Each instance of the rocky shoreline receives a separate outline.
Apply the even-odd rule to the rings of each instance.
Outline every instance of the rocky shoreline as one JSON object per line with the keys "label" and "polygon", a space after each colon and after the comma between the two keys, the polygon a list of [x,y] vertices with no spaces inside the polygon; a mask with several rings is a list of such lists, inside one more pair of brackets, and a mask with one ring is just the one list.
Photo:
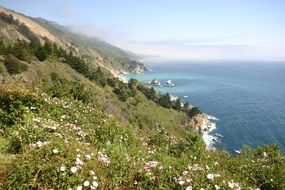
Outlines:
{"label": "rocky shoreline", "polygon": [[[203,140],[205,144],[208,149],[216,149],[212,146],[217,142],[218,142],[218,137],[210,134],[212,131],[216,129],[216,125],[214,121],[219,119],[216,118],[216,117],[208,115],[205,112],[194,117],[188,124],[189,127],[195,131],[202,135]],[[128,83],[126,76],[130,73],[125,71],[121,71],[115,76],[119,78],[119,80],[120,80],[125,83]],[[129,72],[132,73],[137,74],[141,74],[145,72],[150,70],[151,69],[145,66],[143,68],[139,66],[138,68]],[[162,86],[159,80],[153,79],[154,80],[145,82],[146,85],[155,86]],[[176,101],[179,97],[172,95],[170,95],[171,101]],[[171,86],[172,88],[174,85],[171,80],[167,81]],[[160,85],[155,85],[156,83]],[[181,101],[182,105],[183,107],[183,103]]]}
{"label": "rocky shoreline", "polygon": [[212,121],[218,120],[218,119],[212,116],[206,115],[208,114],[203,113],[196,116],[190,121],[188,125],[193,129],[201,134],[204,142],[205,143],[207,148],[210,149],[216,149],[212,146],[218,141],[218,137],[214,136],[210,134],[212,131],[216,129],[216,124]]}

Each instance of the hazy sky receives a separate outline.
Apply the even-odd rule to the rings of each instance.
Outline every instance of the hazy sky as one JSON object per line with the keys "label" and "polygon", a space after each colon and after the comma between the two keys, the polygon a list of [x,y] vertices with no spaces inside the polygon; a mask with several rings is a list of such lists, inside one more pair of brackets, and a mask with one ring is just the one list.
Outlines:
{"label": "hazy sky", "polygon": [[99,37],[119,47],[132,51],[141,55],[146,55],[153,58],[180,59],[230,60],[285,60],[285,0],[136,0],[35,0],[0,0],[0,5],[23,13],[35,17],[42,17],[71,27],[76,31],[91,36]]}

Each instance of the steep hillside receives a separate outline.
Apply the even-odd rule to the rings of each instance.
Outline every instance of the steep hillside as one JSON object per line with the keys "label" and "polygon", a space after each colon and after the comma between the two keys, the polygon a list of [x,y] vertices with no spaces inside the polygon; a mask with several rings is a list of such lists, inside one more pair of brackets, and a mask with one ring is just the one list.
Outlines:
{"label": "steep hillside", "polygon": [[[157,93],[153,88],[149,88],[132,79],[127,84],[114,77],[111,72],[134,69],[140,64],[132,60],[122,51],[108,44],[94,39],[91,43],[87,38],[70,33],[67,29],[42,19],[33,19],[10,11],[8,15],[6,9],[1,8],[0,23],[1,36],[0,45],[0,189],[118,189],[265,189],[285,189],[285,164],[284,155],[276,145],[261,146],[256,151],[246,146],[240,154],[231,156],[226,151],[207,149],[199,133],[203,116],[199,109],[186,105],[182,106],[180,100],[171,101],[169,95]],[[35,33],[29,24],[41,28],[42,33]],[[28,18],[27,24],[21,24]],[[18,22],[15,18],[23,20]]]}
{"label": "steep hillside", "polygon": [[104,68],[116,76],[123,71],[131,72],[138,71],[142,71],[146,69],[144,65],[134,60],[132,56],[122,50],[107,43],[96,39],[90,39],[80,35],[71,32],[68,28],[46,20],[38,18],[32,18],[1,7],[0,8],[0,38],[8,43],[12,43],[18,40],[24,40],[29,42],[35,38],[39,39],[43,43],[47,40],[56,44],[66,50],[72,51],[76,55],[81,57],[87,61],[91,66],[96,68],[98,66]]}

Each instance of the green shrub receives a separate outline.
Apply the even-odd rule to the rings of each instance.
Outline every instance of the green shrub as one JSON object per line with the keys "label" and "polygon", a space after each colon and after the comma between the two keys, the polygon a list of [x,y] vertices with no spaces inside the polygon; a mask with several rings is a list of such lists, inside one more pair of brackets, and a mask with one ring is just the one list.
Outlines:
{"label": "green shrub", "polygon": [[12,136],[10,139],[7,149],[7,152],[13,154],[17,154],[21,152],[22,150],[22,144],[20,139],[16,136]]}
{"label": "green shrub", "polygon": [[189,109],[188,115],[191,119],[192,118],[199,114],[203,114],[202,113],[199,109],[198,107],[193,107],[190,111]]}
{"label": "green shrub", "polygon": [[11,74],[19,74],[27,70],[28,68],[29,67],[25,64],[21,62],[16,58],[12,56],[7,56],[5,59],[4,63],[6,67],[8,72]]}
{"label": "green shrub", "polygon": [[84,102],[88,102],[91,98],[91,93],[89,92],[85,89],[84,88],[83,84],[76,82],[78,83],[75,83],[71,86],[70,93],[76,101],[77,100]]}
{"label": "green shrub", "polygon": [[162,95],[158,100],[158,104],[163,107],[167,108],[171,108],[172,107],[172,103],[170,97],[171,96],[167,93],[166,95]]}
{"label": "green shrub", "polygon": [[72,83],[70,82],[64,81],[58,78],[58,75],[55,73],[51,76],[54,83],[53,86],[47,89],[48,94],[49,94],[53,97],[61,98],[65,97],[69,97],[79,101],[85,102],[89,102],[91,100],[92,94],[89,90],[85,89],[83,84],[79,82]]}
{"label": "green shrub", "polygon": [[46,60],[48,56],[48,52],[46,51],[44,47],[38,47],[35,52],[35,56],[37,57],[39,61],[45,61]]}
{"label": "green shrub", "polygon": [[39,110],[42,104],[42,100],[39,99],[32,95],[22,91],[13,91],[7,90],[2,88],[1,90],[0,88],[0,124],[10,126],[22,120],[27,109],[31,109],[31,111],[36,112]]}

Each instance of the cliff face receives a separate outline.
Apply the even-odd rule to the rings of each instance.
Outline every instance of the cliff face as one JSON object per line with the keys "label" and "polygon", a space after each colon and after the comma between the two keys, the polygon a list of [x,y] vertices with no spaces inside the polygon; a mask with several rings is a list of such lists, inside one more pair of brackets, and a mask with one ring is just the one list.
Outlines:
{"label": "cliff face", "polygon": [[205,114],[200,114],[196,115],[193,119],[189,120],[188,126],[189,128],[198,132],[202,134],[203,133],[209,131],[209,129],[206,124],[204,123],[208,121],[208,116]]}

